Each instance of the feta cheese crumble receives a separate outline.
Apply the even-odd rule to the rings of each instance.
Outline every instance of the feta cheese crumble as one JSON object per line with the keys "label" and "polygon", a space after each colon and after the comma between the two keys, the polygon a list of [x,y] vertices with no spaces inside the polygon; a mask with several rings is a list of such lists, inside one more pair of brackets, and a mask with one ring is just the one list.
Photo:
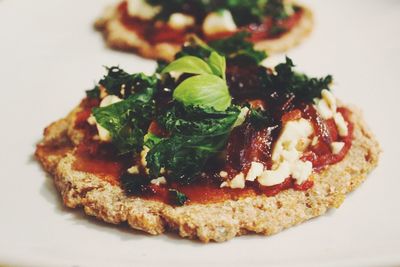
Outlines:
{"label": "feta cheese crumble", "polygon": [[231,12],[227,10],[220,10],[222,11],[214,12],[208,14],[203,23],[203,31],[206,35],[210,35],[227,32],[233,32],[237,30],[237,27],[233,19]]}

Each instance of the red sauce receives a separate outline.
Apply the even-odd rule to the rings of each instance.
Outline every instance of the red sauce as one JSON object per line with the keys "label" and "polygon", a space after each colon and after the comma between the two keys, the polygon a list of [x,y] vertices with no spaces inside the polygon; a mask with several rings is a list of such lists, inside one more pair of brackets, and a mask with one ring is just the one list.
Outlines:
{"label": "red sauce", "polygon": [[[306,117],[308,116],[313,121],[316,132],[318,132],[319,141],[316,146],[310,148],[310,150],[304,153],[303,160],[311,161],[314,169],[321,169],[328,165],[331,165],[339,162],[344,159],[350,149],[352,144],[353,136],[354,125],[350,121],[350,117],[351,113],[348,109],[344,108],[338,108],[338,112],[340,112],[343,116],[348,125],[348,135],[345,137],[340,137],[335,123],[332,119],[322,122],[316,119],[316,111],[307,111]],[[344,142],[344,146],[342,150],[337,154],[332,154],[330,144],[332,142]]]}
{"label": "red sauce", "polygon": [[[130,16],[127,7],[127,2],[123,1],[118,8],[121,22],[125,27],[127,29],[134,32],[144,39],[148,41],[152,44],[162,43],[164,42],[178,44],[182,44],[185,42],[187,33],[195,34],[209,41],[226,38],[231,36],[237,32],[224,32],[208,36],[204,35],[199,25],[193,27],[186,30],[177,30],[170,27],[164,23],[158,23],[152,20],[143,20],[139,18]],[[251,41],[256,42],[264,40],[279,38],[285,33],[289,31],[298,24],[303,15],[303,11],[300,7],[293,15],[285,19],[275,20],[271,18],[267,18],[260,24],[251,24],[247,26],[239,28],[238,31],[247,31],[251,33]],[[275,29],[281,29],[278,31]]]}
{"label": "red sauce", "polygon": [[137,34],[142,38],[147,40],[151,43],[154,44],[166,42],[170,43],[183,44],[186,38],[186,31],[176,30],[172,28],[165,24],[157,24],[153,21],[143,20],[139,18],[131,17],[128,12],[127,5],[125,1],[120,4],[118,8],[120,15],[120,20],[122,23],[128,30],[133,31]]}
{"label": "red sauce", "polygon": [[[285,19],[278,20],[274,20],[271,18],[266,18],[262,24],[251,24],[247,26],[247,30],[251,33],[251,40],[254,42],[265,40],[275,39],[281,37],[285,33],[289,31],[296,26],[301,19],[303,15],[303,11],[304,10],[300,9],[292,15]],[[274,31],[274,29],[281,29],[278,31]]]}
{"label": "red sauce", "polygon": [[[282,184],[266,187],[260,185],[256,182],[246,182],[246,188],[240,189],[220,188],[221,181],[213,173],[206,174],[187,186],[175,182],[167,186],[148,185],[140,196],[147,199],[151,199],[171,203],[171,196],[168,189],[175,189],[185,194],[189,199],[191,203],[209,203],[258,195],[273,196],[284,190],[290,189],[305,191],[313,187],[313,181],[309,180],[300,185],[296,184],[295,180],[289,177]],[[79,145],[75,151],[76,160],[73,166],[75,170],[92,173],[115,185],[119,184],[119,178],[126,169],[133,165],[139,159],[133,159],[130,155],[119,156],[111,144],[106,144],[93,140],[93,127],[86,122],[91,110],[96,103],[91,100],[84,100],[81,104],[82,110],[77,116],[76,127],[86,132],[84,141]],[[350,121],[350,111],[345,108],[337,108],[348,124],[349,135],[345,137],[339,137],[335,123],[331,120],[325,121],[321,120],[313,106],[307,105],[303,110],[295,109],[280,118],[283,122],[303,117],[312,121],[319,140],[318,144],[305,152],[302,159],[311,161],[315,170],[320,170],[327,166],[341,161],[346,155],[351,146],[354,126]],[[227,164],[224,168],[231,178],[241,171],[247,172],[252,161],[259,161],[270,167],[270,156],[272,148],[272,141],[276,139],[276,134],[280,130],[271,128],[257,130],[245,124],[233,130],[227,150]],[[339,154],[333,155],[329,145],[331,141],[344,142],[345,146]],[[150,128],[151,132],[164,134],[156,123],[151,123]],[[228,157],[231,152],[232,157]]]}
{"label": "red sauce", "polygon": [[87,121],[91,114],[93,108],[99,106],[99,100],[86,98],[80,103],[81,111],[77,113],[75,123],[75,129],[81,130],[84,135],[83,140],[77,147],[74,153],[76,159],[73,165],[73,168],[78,171],[86,172],[95,174],[112,184],[118,184],[120,175],[130,166],[129,158],[125,157],[119,156],[114,147],[110,144],[101,143],[93,139],[94,135],[98,132],[95,126],[89,125]]}
{"label": "red sauce", "polygon": [[77,148],[74,154],[76,158],[73,167],[75,170],[85,172],[92,173],[98,176],[114,185],[119,184],[119,178],[124,171],[128,168],[127,164],[124,164],[125,159],[120,159],[114,155],[113,151],[97,142],[83,141]]}

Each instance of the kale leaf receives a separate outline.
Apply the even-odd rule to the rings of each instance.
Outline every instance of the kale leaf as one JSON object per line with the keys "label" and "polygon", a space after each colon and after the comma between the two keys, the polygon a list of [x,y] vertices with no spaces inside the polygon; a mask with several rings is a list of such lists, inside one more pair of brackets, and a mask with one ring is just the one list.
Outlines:
{"label": "kale leaf", "polygon": [[156,90],[154,87],[149,87],[130,96],[125,100],[109,106],[100,108],[94,108],[92,112],[98,123],[110,132],[113,144],[115,144],[121,154],[124,154],[133,151],[138,151],[142,149],[144,137],[151,121],[155,115],[155,104],[154,97]]}
{"label": "kale leaf", "polygon": [[[198,38],[194,38],[188,42],[176,56],[176,58],[180,58],[186,56],[195,56],[204,59],[208,59],[214,50],[229,60],[237,62],[250,62],[257,65],[266,58],[267,58],[267,54],[263,51],[256,50],[253,43],[248,40],[251,34],[245,31],[241,31],[229,37],[223,39],[212,41],[208,45]],[[163,65],[159,65],[159,69],[163,70]]]}
{"label": "kale leaf", "polygon": [[93,89],[89,90],[86,91],[86,96],[91,99],[99,99],[100,97],[100,89],[98,85],[96,85]]}
{"label": "kale leaf", "polygon": [[250,112],[249,119],[250,124],[254,126],[257,129],[261,129],[272,123],[272,116],[270,115],[268,110],[266,110],[256,109],[250,108]]}
{"label": "kale leaf", "polygon": [[154,75],[152,76],[148,76],[142,73],[130,74],[126,72],[117,66],[110,67],[112,68],[107,68],[108,74],[103,77],[104,78],[100,80],[99,84],[103,86],[109,95],[114,95],[118,96],[122,98],[127,98],[131,95],[144,89],[144,88],[153,87],[157,84],[157,79]]}
{"label": "kale leaf", "polygon": [[151,175],[155,177],[159,175],[160,169],[164,168],[172,172],[174,178],[179,181],[189,183],[203,168],[208,159],[224,149],[229,135],[240,113],[240,108],[236,107],[231,107],[222,112],[209,108],[190,107],[181,105],[177,103],[159,119],[159,123],[170,133],[170,137],[163,139],[152,148],[148,153],[146,158]]}
{"label": "kale leaf", "polygon": [[304,74],[298,73],[293,70],[294,65],[295,66],[290,58],[286,58],[286,62],[278,65],[275,68],[277,74],[271,78],[272,81],[271,88],[278,90],[286,91],[294,94],[297,98],[302,100],[306,102],[312,102],[314,98],[320,98],[323,89],[328,89],[333,80],[331,75],[321,78],[310,78]]}
{"label": "kale leaf", "polygon": [[236,23],[239,27],[248,25],[252,23],[261,23],[264,17],[267,15],[277,19],[285,18],[286,12],[283,0],[219,0],[215,1],[195,0],[188,1],[186,0],[171,0],[167,1],[163,0],[147,0],[148,3],[152,5],[161,7],[161,11],[156,17],[156,19],[167,21],[171,14],[178,12],[193,15],[197,18],[202,19],[210,12],[216,12],[222,9],[226,9],[231,12]]}
{"label": "kale leaf", "polygon": [[216,40],[209,43],[209,46],[221,54],[230,58],[233,58],[239,61],[248,59],[253,60],[257,64],[264,60],[268,55],[263,51],[255,50],[253,43],[248,40],[251,34],[245,31],[237,33],[234,35],[225,39]]}
{"label": "kale leaf", "polygon": [[173,203],[177,205],[182,206],[188,201],[188,197],[183,193],[177,190],[173,189],[169,189],[169,192],[172,199]]}

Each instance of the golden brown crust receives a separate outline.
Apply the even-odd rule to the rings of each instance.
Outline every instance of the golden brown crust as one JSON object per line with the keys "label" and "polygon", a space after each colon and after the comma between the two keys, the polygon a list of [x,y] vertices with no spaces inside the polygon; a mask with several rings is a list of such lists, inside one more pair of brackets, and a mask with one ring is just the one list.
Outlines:
{"label": "golden brown crust", "polygon": [[[358,187],[364,180],[366,176],[377,164],[380,151],[378,143],[366,126],[359,111],[354,110],[351,119],[354,124],[354,139],[352,147],[344,160],[337,164],[330,166],[322,172],[313,176],[315,185],[307,191],[286,190],[273,197],[259,196],[208,204],[193,204],[180,207],[176,207],[155,201],[141,199],[137,197],[127,197],[120,187],[111,184],[92,174],[76,171],[72,167],[74,160],[73,147],[69,141],[71,133],[67,126],[73,124],[73,112],[65,119],[60,120],[50,126],[45,130],[43,142],[37,146],[36,156],[43,166],[54,178],[55,184],[62,196],[65,205],[72,208],[82,207],[87,214],[93,216],[110,223],[117,224],[127,221],[132,228],[141,230],[154,235],[163,233],[167,230],[177,231],[182,237],[197,238],[204,242],[213,241],[221,242],[246,233],[257,233],[265,235],[270,235],[325,213],[329,208],[341,206],[346,194]],[[55,150],[45,150],[48,146],[58,148]]]}
{"label": "golden brown crust", "polygon": [[[120,22],[116,7],[110,7],[112,6],[106,8],[104,13],[95,23],[95,28],[102,31],[108,46],[119,50],[130,51],[134,51],[144,57],[152,59],[161,59],[169,61],[173,60],[176,53],[180,51],[181,46],[179,45],[168,43],[161,43],[154,45],[151,44],[133,32],[129,30]],[[306,7],[302,6],[304,12],[302,17],[299,22],[294,28],[277,39],[261,41],[255,44],[255,48],[259,50],[263,50],[270,54],[272,54],[284,52],[296,46],[306,38],[310,33],[312,31],[314,22],[311,10]]]}
{"label": "golden brown crust", "polygon": [[103,32],[107,45],[112,48],[125,51],[134,51],[146,58],[155,59],[162,59],[168,61],[172,61],[176,53],[180,51],[181,45],[179,45],[168,43],[161,43],[154,45],[151,44],[139,36],[134,32],[129,30],[121,23],[116,7],[108,6],[104,13],[95,23],[95,28]]}

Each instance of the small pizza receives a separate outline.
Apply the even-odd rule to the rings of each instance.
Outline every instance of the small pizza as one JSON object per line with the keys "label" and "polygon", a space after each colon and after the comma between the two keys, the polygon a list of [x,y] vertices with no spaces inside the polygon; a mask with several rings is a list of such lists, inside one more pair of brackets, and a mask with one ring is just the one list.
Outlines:
{"label": "small pizza", "polygon": [[256,49],[273,53],[285,51],[301,42],[311,31],[313,26],[313,16],[309,9],[292,1],[280,0],[222,1],[206,1],[194,0],[188,1],[174,0],[170,1],[158,0],[125,0],[114,6],[108,7],[103,15],[95,23],[96,28],[103,32],[107,43],[111,47],[123,50],[132,50],[145,57],[171,61],[186,39],[188,35],[195,34],[208,42],[222,39],[241,31],[249,32],[249,40],[255,44]]}
{"label": "small pizza", "polygon": [[168,230],[178,232],[181,237],[197,238],[204,242],[213,241],[221,242],[248,233],[270,235],[325,213],[328,209],[340,206],[347,194],[357,188],[377,164],[380,152],[378,143],[366,126],[358,110],[338,102],[331,89],[332,77],[313,78],[294,70],[293,62],[289,59],[272,69],[260,65],[266,54],[254,50],[251,44],[237,37],[236,44],[240,49],[232,51],[228,43],[217,50],[197,40],[187,44],[171,64],[160,64],[155,74],[150,76],[142,73],[129,74],[118,67],[111,67],[93,90],[87,91],[87,96],[69,115],[46,128],[43,141],[37,146],[36,155],[46,171],[51,174],[66,206],[71,208],[82,207],[87,214],[113,224],[127,222],[132,228],[156,235]]}

